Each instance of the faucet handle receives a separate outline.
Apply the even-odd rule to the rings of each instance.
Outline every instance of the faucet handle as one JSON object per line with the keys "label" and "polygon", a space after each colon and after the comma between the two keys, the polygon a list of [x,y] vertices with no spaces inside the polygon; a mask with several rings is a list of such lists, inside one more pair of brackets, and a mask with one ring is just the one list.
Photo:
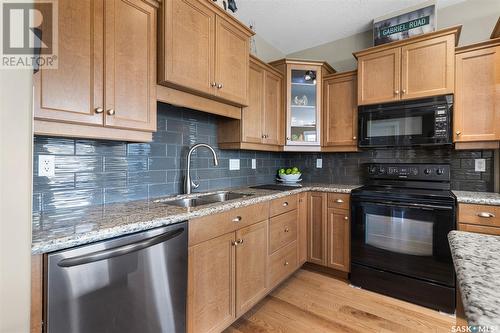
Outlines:
{"label": "faucet handle", "polygon": [[193,181],[191,181],[191,185],[193,189],[197,189],[200,185],[200,184]]}

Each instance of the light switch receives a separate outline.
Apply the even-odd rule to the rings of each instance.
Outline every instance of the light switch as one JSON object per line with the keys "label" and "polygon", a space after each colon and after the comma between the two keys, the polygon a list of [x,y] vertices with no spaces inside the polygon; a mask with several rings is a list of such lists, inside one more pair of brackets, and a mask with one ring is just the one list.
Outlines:
{"label": "light switch", "polygon": [[256,159],[252,159],[251,162],[251,167],[252,169],[256,169]]}
{"label": "light switch", "polygon": [[238,159],[230,159],[229,162],[229,170],[240,170],[240,160]]}
{"label": "light switch", "polygon": [[484,159],[475,159],[475,172],[485,172],[486,170],[486,160]]}
{"label": "light switch", "polygon": [[322,168],[322,159],[320,158],[318,159],[316,159],[316,168]]}

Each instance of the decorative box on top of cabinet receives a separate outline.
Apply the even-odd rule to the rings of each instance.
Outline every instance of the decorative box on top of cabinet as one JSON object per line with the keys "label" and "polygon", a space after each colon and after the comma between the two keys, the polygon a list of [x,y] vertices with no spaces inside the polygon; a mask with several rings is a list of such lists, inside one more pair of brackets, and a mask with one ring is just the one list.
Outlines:
{"label": "decorative box on top of cabinet", "polygon": [[150,141],[156,128],[156,31],[158,0],[83,0],[81,1],[58,1],[59,25],[58,65],[56,69],[42,68],[34,74],[34,134],[132,141]]}
{"label": "decorative box on top of cabinet", "polygon": [[[254,33],[247,27],[238,21],[211,1],[203,0],[164,0],[160,14],[159,37],[158,81],[160,85],[187,92],[192,94],[238,106],[246,106],[248,102],[249,52],[249,39]],[[165,102],[179,103],[179,93],[163,94],[172,99]],[[200,104],[199,99],[193,98],[193,102]],[[183,94],[183,103],[188,97]]]}
{"label": "decorative box on top of cabinet", "polygon": [[456,52],[454,123],[454,140],[456,149],[498,149],[500,140],[500,92],[498,88],[500,84],[500,38],[458,48]]}
{"label": "decorative box on top of cabinet", "polygon": [[282,73],[285,78],[284,85],[284,91],[286,116],[285,145],[283,149],[286,151],[321,151],[322,119],[322,80],[324,75],[332,74],[336,72],[327,62],[305,60],[283,59],[269,63],[276,68]]}
{"label": "decorative box on top of cabinet", "polygon": [[454,93],[454,73],[455,63],[454,50],[459,38],[461,26],[457,26],[440,30],[399,41],[373,47],[354,53],[358,61],[358,105],[364,105],[427,97]]}

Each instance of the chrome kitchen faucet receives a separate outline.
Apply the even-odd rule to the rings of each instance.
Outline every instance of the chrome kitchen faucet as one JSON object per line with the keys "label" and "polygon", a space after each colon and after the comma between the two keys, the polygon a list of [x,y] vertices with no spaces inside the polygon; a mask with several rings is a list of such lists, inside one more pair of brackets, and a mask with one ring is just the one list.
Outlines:
{"label": "chrome kitchen faucet", "polygon": [[218,166],[218,159],[216,153],[213,148],[209,145],[204,143],[200,143],[192,146],[189,151],[187,155],[187,170],[186,175],[184,179],[184,193],[187,194],[191,194],[193,188],[194,189],[195,189],[199,187],[199,183],[195,183],[191,178],[190,171],[191,156],[194,150],[195,150],[200,147],[204,147],[208,149],[212,152],[214,159],[214,166]]}

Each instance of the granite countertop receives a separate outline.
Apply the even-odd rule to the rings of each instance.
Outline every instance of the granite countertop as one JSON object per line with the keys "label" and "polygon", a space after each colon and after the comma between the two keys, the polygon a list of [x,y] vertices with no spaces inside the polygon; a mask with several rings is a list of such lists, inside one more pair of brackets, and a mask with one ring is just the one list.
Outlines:
{"label": "granite countertop", "polygon": [[500,193],[486,192],[459,191],[453,191],[459,203],[479,204],[488,205],[500,205]]}
{"label": "granite countertop", "polygon": [[321,184],[312,184],[305,184],[297,189],[280,191],[270,190],[252,189],[248,187],[229,190],[235,192],[253,194],[250,196],[225,202],[187,208],[169,205],[161,199],[153,201],[143,200],[105,205],[68,209],[62,209],[52,212],[34,213],[32,229],[32,254],[40,254],[59,250],[115,237],[171,224],[178,222],[254,204],[306,191],[312,191],[348,193],[359,185]]}
{"label": "granite countertop", "polygon": [[465,314],[469,325],[493,326],[500,327],[500,236],[494,236],[458,231],[452,231],[448,236],[459,287],[460,287]]}

